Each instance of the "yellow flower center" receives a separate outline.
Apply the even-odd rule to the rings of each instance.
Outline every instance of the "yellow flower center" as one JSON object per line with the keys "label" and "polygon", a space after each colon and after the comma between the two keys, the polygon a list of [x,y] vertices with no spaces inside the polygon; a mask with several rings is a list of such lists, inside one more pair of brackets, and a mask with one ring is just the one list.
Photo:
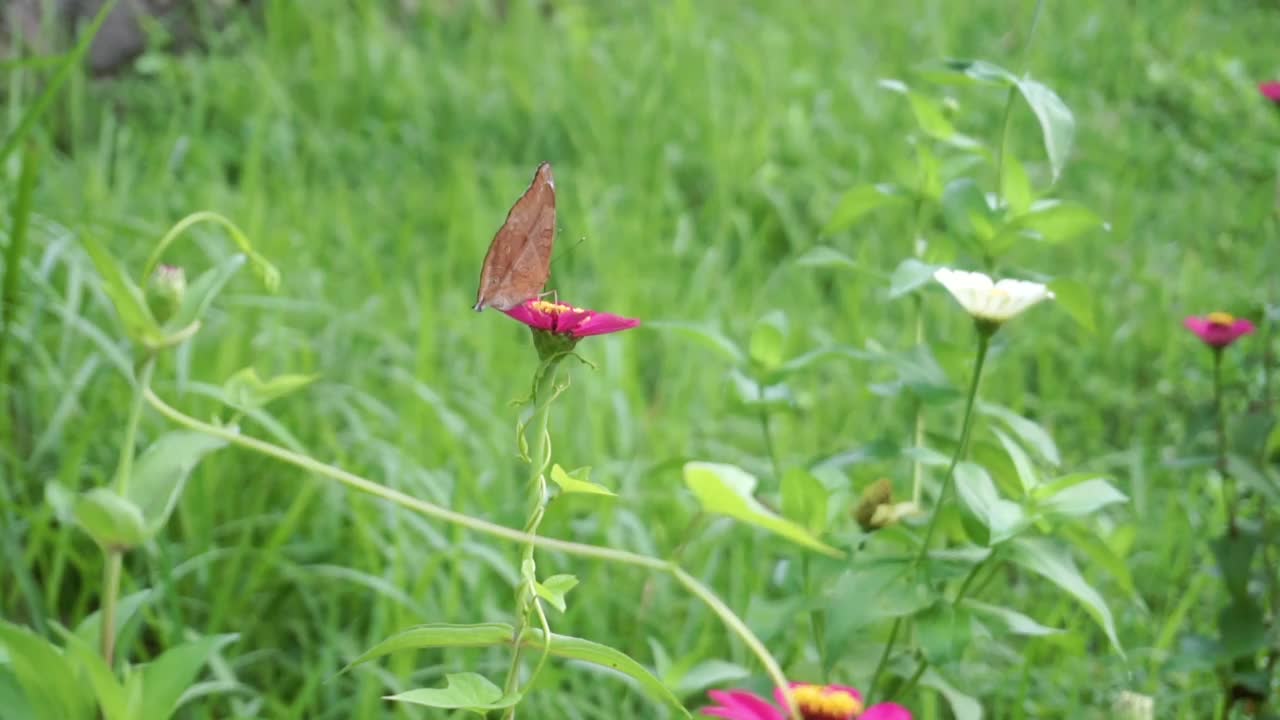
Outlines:
{"label": "yellow flower center", "polygon": [[546,314],[555,315],[559,315],[569,311],[582,312],[582,308],[575,308],[568,305],[541,300],[537,300],[531,306],[536,310]]}
{"label": "yellow flower center", "polygon": [[1211,324],[1221,326],[1230,326],[1235,322],[1235,318],[1231,314],[1224,312],[1212,312],[1207,315],[1207,318]]}
{"label": "yellow flower center", "polygon": [[845,690],[825,686],[809,685],[797,685],[790,690],[805,720],[850,720],[860,714],[863,709],[862,702]]}

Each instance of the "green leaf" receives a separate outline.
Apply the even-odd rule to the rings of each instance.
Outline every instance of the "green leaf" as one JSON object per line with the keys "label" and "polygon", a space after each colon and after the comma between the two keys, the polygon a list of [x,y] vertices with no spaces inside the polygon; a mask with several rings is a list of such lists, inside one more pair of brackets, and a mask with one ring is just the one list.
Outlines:
{"label": "green leaf", "polygon": [[1117,503],[1127,502],[1128,498],[1106,480],[1098,478],[1085,480],[1048,496],[1040,501],[1039,506],[1048,513],[1072,517],[1089,515],[1106,506]]}
{"label": "green leaf", "polygon": [[483,623],[479,624],[423,624],[400,631],[378,643],[345,666],[340,672],[345,672],[358,665],[394,652],[426,648],[457,647],[488,647],[511,643],[515,628],[505,623]]}
{"label": "green leaf", "polygon": [[1116,633],[1113,617],[1103,598],[1081,575],[1070,555],[1050,544],[1047,540],[1039,538],[1020,538],[1013,541],[1010,557],[1013,562],[1044,577],[1080,602],[1085,610],[1103,630],[1115,649],[1123,656],[1124,652]]}
{"label": "green leaf", "polygon": [[1002,156],[1003,169],[1001,173],[1001,197],[1009,212],[1015,216],[1022,215],[1030,208],[1034,200],[1034,192],[1024,167],[1012,152],[1005,151]]}
{"label": "green leaf", "polygon": [[386,697],[384,699],[438,708],[470,710],[482,716],[489,710],[500,709],[515,705],[520,701],[521,695],[518,691],[506,696],[501,689],[483,676],[473,673],[446,674],[446,688],[436,688],[417,689]]}
{"label": "green leaf", "polygon": [[791,468],[784,473],[781,484],[781,505],[783,515],[788,519],[800,524],[816,535],[823,533],[827,528],[829,492],[817,477],[803,468]]}
{"label": "green leaf", "polygon": [[1222,658],[1229,661],[1242,657],[1255,655],[1269,645],[1269,625],[1260,606],[1251,598],[1247,596],[1233,597],[1231,602],[1222,608],[1218,616],[1218,621]]}
{"label": "green leaf", "polygon": [[579,468],[567,473],[560,465],[556,464],[551,468],[550,478],[565,494],[589,494],[615,497],[615,493],[603,486],[588,480],[591,467]]}
{"label": "green leaf", "polygon": [[68,662],[55,646],[25,628],[0,620],[0,644],[8,650],[10,667],[38,720],[91,720],[94,715],[94,703],[91,695],[74,674]]}
{"label": "green leaf", "polygon": [[5,720],[42,720],[28,700],[16,676],[9,669],[8,664],[0,663],[0,707],[4,707],[6,713]]}
{"label": "green leaf", "polygon": [[535,590],[538,596],[545,600],[562,613],[566,611],[565,595],[579,583],[578,579],[574,575],[561,574],[552,576],[541,582],[534,582]]}
{"label": "green leaf", "polygon": [[950,707],[955,720],[981,720],[984,715],[980,703],[971,696],[957,689],[946,680],[934,669],[930,668],[922,676],[920,680],[921,685],[935,689],[945,698]]}
{"label": "green leaf", "polygon": [[[655,676],[642,665],[624,653],[608,646],[580,638],[552,633],[550,651],[553,656],[585,662],[616,671],[634,680],[654,700],[667,703],[678,710],[683,717],[691,717],[670,690]],[[543,634],[535,627],[528,635],[524,645],[538,650],[543,647]]]}
{"label": "green leaf", "polygon": [[998,623],[1005,632],[1015,635],[1038,637],[1061,633],[1063,630],[1045,626],[1018,611],[1006,607],[984,603],[967,597],[961,604],[971,611],[977,617]]}
{"label": "green leaf", "polygon": [[776,515],[762,506],[752,495],[757,482],[756,478],[732,465],[703,462],[689,462],[684,467],[684,480],[706,511],[727,516],[776,534],[795,543],[834,557],[840,557],[842,552],[822,542],[801,526]]}
{"label": "green leaf", "polygon": [[138,717],[138,705],[130,702],[131,698],[126,693],[126,689],[119,681],[93,644],[71,633],[66,639],[66,655],[69,660],[80,667],[88,677],[99,708],[106,720],[131,720]]}
{"label": "green leaf", "polygon": [[93,236],[86,233],[81,236],[81,240],[92,261],[103,284],[103,289],[112,303],[128,335],[133,341],[148,346],[160,342],[164,336],[145,301],[143,293],[119,266],[117,262]]}
{"label": "green leaf", "polygon": [[929,608],[915,617],[917,637],[922,653],[936,666],[945,665],[960,658],[970,642],[971,628],[971,619],[966,609],[953,606],[949,601],[939,599]]}
{"label": "green leaf", "polygon": [[1008,455],[1014,467],[1025,495],[1031,495],[1040,483],[1039,477],[1030,458],[1024,449],[1011,436],[997,428],[991,429]]}
{"label": "green leaf", "polygon": [[772,311],[758,318],[753,326],[749,341],[749,356],[754,363],[765,371],[771,371],[783,363],[787,332],[787,321],[785,313],[781,311]]}
{"label": "green leaf", "polygon": [[975,182],[969,178],[959,178],[948,183],[943,191],[942,204],[943,214],[949,229],[957,234],[976,238],[983,247],[995,235],[994,215],[985,195]]}
{"label": "green leaf", "polygon": [[1045,149],[1050,162],[1053,180],[1057,182],[1071,152],[1075,131],[1075,120],[1070,110],[1057,94],[1046,86],[1027,77],[1015,80],[1016,86],[1040,123]]}
{"label": "green leaf", "polygon": [[1049,287],[1055,296],[1055,303],[1067,312],[1070,317],[1082,328],[1091,334],[1097,334],[1096,316],[1097,294],[1082,283],[1074,280],[1060,278],[1049,283]]}
{"label": "green leaf", "polygon": [[247,367],[232,375],[223,385],[223,400],[229,405],[243,411],[249,411],[260,408],[273,400],[295,392],[316,380],[319,375],[286,374],[277,376],[265,381],[258,376],[254,368]]}
{"label": "green leaf", "polygon": [[1012,538],[1028,523],[1025,513],[1018,504],[1001,498],[991,478],[984,468],[971,462],[960,462],[955,469],[955,484],[959,498],[988,531],[986,544],[994,546]]}
{"label": "green leaf", "polygon": [[927,586],[919,582],[909,560],[887,559],[875,559],[847,569],[838,577],[829,595],[824,601],[827,614],[825,645],[829,647],[841,647],[852,641],[858,631],[885,620],[913,615],[932,605],[936,597]]}
{"label": "green leaf", "polygon": [[192,684],[200,670],[217,650],[236,639],[236,634],[204,637],[169,649],[154,660],[142,666],[142,712],[140,717],[149,720],[167,720],[176,710],[183,695]]}
{"label": "green leaf", "polygon": [[916,93],[908,93],[907,96],[918,126],[927,135],[941,141],[950,141],[958,132],[947,117],[939,103],[927,96]]}
{"label": "green leaf", "polygon": [[843,231],[853,226],[867,214],[875,210],[891,205],[905,204],[908,196],[894,185],[884,184],[856,186],[847,191],[840,200],[822,232],[827,235]]}
{"label": "green leaf", "polygon": [[244,264],[246,260],[245,255],[237,253],[218,265],[206,271],[188,285],[182,297],[182,302],[174,316],[165,323],[165,330],[171,333],[203,319],[206,312],[213,301],[229,281]]}
{"label": "green leaf", "polygon": [[889,299],[896,299],[912,292],[930,282],[937,267],[920,261],[914,258],[907,258],[900,263],[894,271],[890,280]]}
{"label": "green leaf", "polygon": [[977,406],[978,411],[1003,423],[1019,440],[1024,447],[1034,451],[1045,461],[1055,467],[1061,465],[1060,453],[1051,436],[1039,425],[1002,406],[980,401]]}
{"label": "green leaf", "polygon": [[[1085,558],[1087,566],[1095,570],[1100,570],[1109,575],[1127,596],[1141,602],[1128,564],[1124,558],[1112,547],[1112,543],[1093,528],[1087,528],[1076,525],[1066,525],[1058,530]],[[1131,533],[1133,526],[1128,526]]]}
{"label": "green leaf", "polygon": [[857,269],[858,265],[853,259],[833,248],[825,246],[818,246],[810,249],[797,258],[795,262],[798,266],[807,267]]}
{"label": "green leaf", "polygon": [[1218,565],[1220,575],[1229,595],[1237,601],[1248,600],[1248,585],[1252,562],[1259,545],[1259,539],[1250,533],[1239,532],[1235,534],[1227,534],[1214,539],[1210,545]]}
{"label": "green leaf", "polygon": [[227,445],[226,441],[200,432],[180,430],[167,432],[151,444],[137,460],[128,489],[128,497],[141,511],[149,537],[162,528],[175,508],[191,472],[204,456]]}
{"label": "green leaf", "polygon": [[144,542],[149,535],[141,510],[135,503],[105,487],[98,487],[90,490],[76,497],[73,508],[73,514],[78,525],[83,529],[104,549],[127,550]]}
{"label": "green leaf", "polygon": [[1039,204],[1028,211],[1014,218],[1010,224],[1016,229],[1031,231],[1042,241],[1048,243],[1059,243],[1066,242],[1095,229],[1105,228],[1106,224],[1094,212],[1083,206],[1075,203],[1052,201]]}
{"label": "green leaf", "polygon": [[993,63],[984,60],[948,59],[943,63],[948,69],[962,74],[968,78],[985,84],[1000,85],[1010,85],[1016,83],[1016,78],[1013,73]]}

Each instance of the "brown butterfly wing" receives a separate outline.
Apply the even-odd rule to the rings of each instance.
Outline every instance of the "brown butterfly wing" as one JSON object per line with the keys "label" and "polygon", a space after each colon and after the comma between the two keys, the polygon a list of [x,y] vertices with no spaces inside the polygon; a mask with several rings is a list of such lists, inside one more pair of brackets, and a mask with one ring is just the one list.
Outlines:
{"label": "brown butterfly wing", "polygon": [[480,311],[487,307],[508,310],[539,295],[548,279],[555,228],[555,194],[551,166],[545,162],[540,164],[529,187],[511,209],[503,225],[495,235],[484,261],[474,310]]}

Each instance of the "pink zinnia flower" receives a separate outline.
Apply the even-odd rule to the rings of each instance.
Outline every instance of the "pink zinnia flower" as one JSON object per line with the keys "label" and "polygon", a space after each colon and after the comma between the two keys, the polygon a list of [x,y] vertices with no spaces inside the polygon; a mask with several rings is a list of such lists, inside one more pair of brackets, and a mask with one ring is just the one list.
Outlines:
{"label": "pink zinnia flower", "polygon": [[1259,89],[1263,96],[1280,105],[1280,82],[1271,81],[1273,82],[1263,82],[1258,85]]}
{"label": "pink zinnia flower", "polygon": [[1254,332],[1255,326],[1249,320],[1235,317],[1225,312],[1213,312],[1204,317],[1196,316],[1187,317],[1183,324],[1209,346],[1219,349],[1227,347],[1241,337]]}
{"label": "pink zinnia flower", "polygon": [[[841,685],[817,685],[793,682],[789,688],[802,718],[811,720],[911,720],[911,713],[901,706],[891,703],[881,703],[868,708],[864,707],[861,694],[854,688]],[[739,690],[725,691],[710,691],[709,696],[718,704],[701,710],[703,715],[734,720],[789,720],[785,701],[780,691],[775,692],[777,706],[754,694]]]}
{"label": "pink zinnia flower", "polygon": [[509,316],[533,329],[571,337],[576,340],[584,337],[618,332],[636,327],[640,324],[640,320],[574,307],[564,303],[531,300],[504,312]]}

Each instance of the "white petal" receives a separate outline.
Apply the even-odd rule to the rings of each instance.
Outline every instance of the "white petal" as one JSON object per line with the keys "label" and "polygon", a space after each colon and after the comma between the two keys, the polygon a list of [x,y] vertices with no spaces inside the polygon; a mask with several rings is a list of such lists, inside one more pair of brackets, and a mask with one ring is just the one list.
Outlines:
{"label": "white petal", "polygon": [[934,274],[935,279],[944,286],[969,314],[977,318],[997,322],[1004,322],[1020,314],[1032,306],[1053,296],[1046,286],[1040,283],[1006,278],[994,283],[986,274],[940,267]]}

